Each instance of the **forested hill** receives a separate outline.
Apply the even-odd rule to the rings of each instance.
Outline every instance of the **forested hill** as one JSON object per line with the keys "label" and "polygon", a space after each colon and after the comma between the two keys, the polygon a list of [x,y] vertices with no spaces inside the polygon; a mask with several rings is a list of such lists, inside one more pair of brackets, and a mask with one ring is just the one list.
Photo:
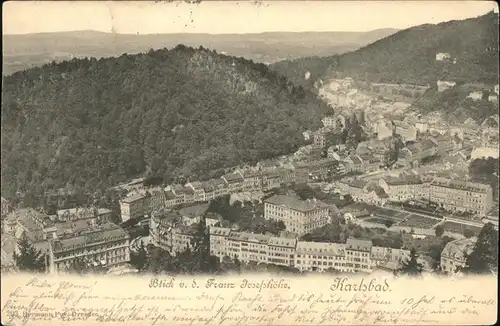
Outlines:
{"label": "forested hill", "polygon": [[[432,25],[423,25],[403,30],[373,43],[356,51],[340,55],[320,58],[306,58],[275,63],[272,68],[305,86],[312,86],[317,79],[339,76],[349,76],[355,79],[361,79],[376,82],[405,83],[418,84],[434,84],[438,80],[452,80],[472,83],[476,82],[492,84],[498,84],[498,14],[491,13],[475,18],[459,21],[453,21]],[[456,58],[456,63],[436,60],[436,53],[449,53],[452,58]],[[303,77],[308,70],[311,75],[308,81]]]}
{"label": "forested hill", "polygon": [[166,49],[135,55],[123,55],[117,58],[72,60],[19,72],[4,78],[1,117],[2,140],[1,145],[2,196],[28,190],[37,193],[53,188],[76,186],[87,190],[109,186],[144,173],[165,177],[166,182],[178,176],[209,178],[219,169],[292,152],[302,143],[302,131],[320,126],[320,120],[328,108],[315,95],[296,86],[264,65],[243,59],[221,55],[203,48],[195,49],[180,45],[170,51]]}

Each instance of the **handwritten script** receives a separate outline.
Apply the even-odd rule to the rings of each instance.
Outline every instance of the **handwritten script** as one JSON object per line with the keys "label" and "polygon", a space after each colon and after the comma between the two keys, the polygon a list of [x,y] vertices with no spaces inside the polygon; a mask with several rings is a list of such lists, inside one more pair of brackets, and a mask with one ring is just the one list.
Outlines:
{"label": "handwritten script", "polygon": [[1,314],[3,325],[40,325],[52,323],[69,325],[131,323],[145,325],[344,325],[352,324],[375,325],[397,325],[401,324],[424,325],[477,323],[481,324],[495,321],[496,316],[496,278],[488,278],[480,281],[471,279],[452,282],[444,279],[418,280],[378,278],[329,277],[283,278],[269,276],[223,277],[200,276],[195,278],[101,277],[57,277],[25,275],[7,275],[2,278]]}

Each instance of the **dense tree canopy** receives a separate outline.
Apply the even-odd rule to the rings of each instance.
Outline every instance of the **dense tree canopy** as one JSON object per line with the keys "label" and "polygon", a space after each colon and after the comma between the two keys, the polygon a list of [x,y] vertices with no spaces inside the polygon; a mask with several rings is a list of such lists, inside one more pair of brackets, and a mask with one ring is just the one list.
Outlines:
{"label": "dense tree canopy", "polygon": [[402,262],[402,266],[401,267],[397,272],[397,274],[412,277],[419,277],[421,274],[423,269],[423,265],[418,261],[418,255],[416,252],[415,248],[410,249],[410,256],[407,260]]}
{"label": "dense tree canopy", "polygon": [[303,142],[302,131],[320,126],[320,120],[327,108],[315,95],[292,83],[264,65],[243,59],[220,55],[202,48],[194,49],[179,45],[176,49],[152,51],[145,54],[123,55],[118,58],[72,60],[19,72],[4,78],[1,117],[2,195],[11,195],[29,190],[38,194],[50,189],[77,186],[87,189],[98,189],[144,174],[161,178],[167,183],[175,177],[198,178],[214,177],[212,171],[242,163],[254,163],[258,160],[292,152]]}
{"label": "dense tree canopy", "polygon": [[[446,22],[435,25],[422,25],[403,30],[368,45],[356,51],[328,57],[305,58],[275,63],[271,67],[293,80],[306,86],[313,86],[315,81],[324,80],[330,77],[351,77],[355,79],[377,82],[398,83],[406,83],[424,85],[428,84],[435,85],[437,80],[449,80],[498,84],[498,15],[492,12],[488,14],[467,20]],[[436,54],[441,52],[448,53],[457,60],[456,64],[435,60]],[[305,71],[310,71],[312,77],[307,80],[303,78]]]}
{"label": "dense tree canopy", "polygon": [[16,266],[20,271],[33,272],[43,272],[45,269],[45,255],[35,248],[25,233],[23,233],[17,243],[18,247],[18,251],[14,252],[13,257]]}
{"label": "dense tree canopy", "polygon": [[488,223],[483,226],[478,236],[476,243],[471,253],[467,257],[465,267],[461,270],[465,273],[470,274],[488,274],[492,272],[498,272],[498,247],[499,233],[494,227],[492,223]]}

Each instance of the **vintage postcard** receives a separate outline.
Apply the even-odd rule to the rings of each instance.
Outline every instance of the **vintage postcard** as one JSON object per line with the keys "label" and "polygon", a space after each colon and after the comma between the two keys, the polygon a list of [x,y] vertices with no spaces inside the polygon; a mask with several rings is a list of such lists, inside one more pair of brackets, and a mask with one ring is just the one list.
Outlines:
{"label": "vintage postcard", "polygon": [[166,325],[171,326],[260,325],[488,325],[497,322],[499,191],[499,53],[498,4],[486,1],[47,1],[10,1],[3,5],[3,66],[1,116],[1,325]]}

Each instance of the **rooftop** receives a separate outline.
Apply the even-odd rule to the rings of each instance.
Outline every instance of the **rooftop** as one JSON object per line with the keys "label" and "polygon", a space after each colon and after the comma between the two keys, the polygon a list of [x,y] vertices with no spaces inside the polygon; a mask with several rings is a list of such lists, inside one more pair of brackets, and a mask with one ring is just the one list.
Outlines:
{"label": "rooftop", "polygon": [[203,203],[205,204],[201,204],[182,208],[178,212],[181,216],[192,217],[196,217],[201,216],[207,211],[209,207],[209,203]]}
{"label": "rooftop", "polygon": [[348,238],[346,242],[346,249],[352,250],[361,251],[371,252],[372,245],[372,241],[368,240],[361,240],[352,238]]}
{"label": "rooftop", "polygon": [[436,177],[430,184],[433,185],[443,187],[468,191],[473,192],[485,193],[492,190],[490,185],[475,182],[471,182],[460,180],[455,180],[446,178]]}
{"label": "rooftop", "polygon": [[274,237],[274,236],[269,239],[268,244],[271,246],[275,246],[288,247],[295,248],[296,244],[297,244],[297,240],[293,238],[279,237]]}
{"label": "rooftop", "polygon": [[351,187],[361,189],[363,189],[368,185],[369,181],[362,179],[350,179],[347,184]]}
{"label": "rooftop", "polygon": [[154,211],[152,215],[155,220],[160,221],[160,223],[172,223],[170,224],[176,223],[181,221],[181,216],[177,211],[173,211],[166,209],[162,209],[160,210]]}
{"label": "rooftop", "polygon": [[172,191],[166,191],[165,194],[166,199],[168,200],[175,199],[176,196],[175,195]]}
{"label": "rooftop", "polygon": [[178,193],[182,193],[184,189],[184,187],[182,185],[178,184],[175,184],[171,185],[171,188],[173,192]]}
{"label": "rooftop", "polygon": [[211,235],[224,236],[229,236],[231,229],[230,228],[214,227],[210,227],[210,233]]}
{"label": "rooftop", "polygon": [[320,254],[324,256],[344,256],[345,244],[338,243],[320,242],[302,241],[298,241],[296,248],[296,254]]}
{"label": "rooftop", "polygon": [[468,238],[457,240],[452,241],[446,244],[442,252],[442,256],[458,260],[465,260],[465,254],[470,254],[477,240],[474,236],[473,238]]}
{"label": "rooftop", "polygon": [[229,183],[235,183],[243,181],[243,177],[240,174],[236,173],[229,173],[227,174],[226,174],[222,177]]}
{"label": "rooftop", "polygon": [[84,231],[77,235],[59,239],[48,240],[54,252],[60,252],[70,250],[74,250],[96,244],[102,242],[115,241],[128,239],[129,235],[120,227],[112,223],[107,223],[102,225],[97,229],[86,232]]}
{"label": "rooftop", "polygon": [[302,212],[307,212],[323,208],[328,208],[329,206],[321,201],[315,199],[313,200],[307,200],[303,201],[295,197],[289,196],[279,195],[275,195],[265,200],[266,203],[268,203],[280,206],[285,206],[290,209]]}
{"label": "rooftop", "polygon": [[360,156],[356,155],[351,155],[353,156],[349,156],[353,163],[356,164],[362,164],[363,161]]}
{"label": "rooftop", "polygon": [[416,184],[421,184],[422,182],[420,178],[417,176],[401,175],[398,177],[385,176],[383,179],[388,185],[393,186],[403,185]]}
{"label": "rooftop", "polygon": [[137,201],[145,199],[147,197],[143,194],[138,193],[133,195],[132,195],[121,200],[122,203],[129,203],[127,204],[133,203]]}
{"label": "rooftop", "polygon": [[190,185],[192,188],[196,190],[197,189],[201,189],[202,187],[202,183],[199,181],[195,181],[188,183],[186,186]]}
{"label": "rooftop", "polygon": [[269,240],[272,237],[265,235],[252,233],[244,232],[237,232],[231,231],[228,238],[234,240],[239,241],[252,242],[256,242],[264,244],[267,244]]}

